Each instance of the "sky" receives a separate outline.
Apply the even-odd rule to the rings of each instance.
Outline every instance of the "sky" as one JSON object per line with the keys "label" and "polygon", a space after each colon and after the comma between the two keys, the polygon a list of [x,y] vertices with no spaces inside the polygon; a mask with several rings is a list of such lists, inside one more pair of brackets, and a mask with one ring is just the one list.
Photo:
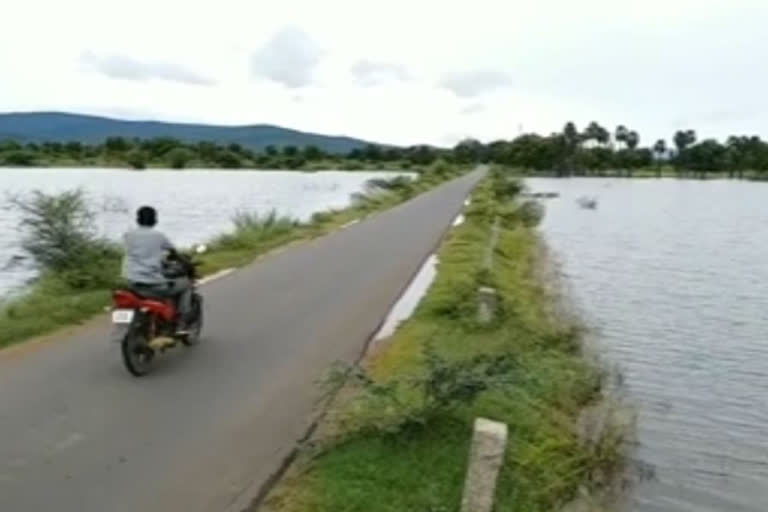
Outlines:
{"label": "sky", "polygon": [[763,0],[650,0],[626,2],[611,0],[480,0],[455,2],[426,0],[279,0],[217,0],[213,2],[170,0],[25,0],[3,10],[3,26],[0,32],[0,111],[56,110],[138,119],[225,124],[269,123],[314,132],[350,135],[381,143],[451,145],[468,136],[487,141],[512,138],[523,132],[552,133],[572,119],[581,128],[594,119],[612,130],[620,123],[638,131],[646,145],[679,129],[696,128],[700,138],[744,134],[768,135],[768,3]]}

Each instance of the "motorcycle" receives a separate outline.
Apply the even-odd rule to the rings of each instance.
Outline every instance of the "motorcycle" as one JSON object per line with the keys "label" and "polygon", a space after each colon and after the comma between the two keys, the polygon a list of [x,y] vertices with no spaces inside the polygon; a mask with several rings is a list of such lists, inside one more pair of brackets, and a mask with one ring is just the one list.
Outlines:
{"label": "motorcycle", "polygon": [[[193,260],[191,256],[176,252],[164,265],[164,275],[170,279],[183,276],[188,278],[192,287],[191,294],[191,308],[188,329],[183,333],[178,333],[179,317],[175,298],[161,297],[140,289],[129,287],[118,288],[113,291],[112,321],[114,328],[113,339],[120,343],[123,362],[128,372],[137,377],[145,375],[150,371],[154,357],[181,344],[188,347],[195,345],[199,342],[203,324],[203,299],[197,290],[198,268],[199,262]],[[205,246],[198,246],[194,251],[199,254],[205,251]]]}

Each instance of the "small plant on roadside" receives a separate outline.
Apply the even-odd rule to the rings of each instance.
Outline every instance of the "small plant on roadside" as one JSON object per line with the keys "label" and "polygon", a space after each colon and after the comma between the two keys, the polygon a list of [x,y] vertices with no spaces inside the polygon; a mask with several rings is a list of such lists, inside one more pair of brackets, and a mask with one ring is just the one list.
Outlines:
{"label": "small plant on roadside", "polygon": [[529,200],[522,203],[517,209],[518,217],[524,226],[529,227],[535,227],[539,225],[543,219],[546,211],[541,202],[534,200]]}
{"label": "small plant on roadside", "polygon": [[424,367],[420,372],[383,381],[376,381],[363,368],[339,365],[332,370],[328,383],[334,390],[349,382],[359,391],[351,408],[352,413],[341,419],[342,435],[350,435],[363,432],[396,433],[424,426],[437,419],[447,417],[459,409],[471,406],[483,393],[490,390],[501,391],[513,387],[518,364],[512,354],[495,355],[483,354],[460,360],[449,360],[439,353],[431,341],[424,345],[422,356]]}
{"label": "small plant on roadside", "polygon": [[366,191],[370,194],[375,194],[379,192],[389,192],[397,194],[401,197],[406,199],[415,195],[416,191],[412,179],[407,176],[398,176],[390,179],[376,178],[368,180],[366,184]]}
{"label": "small plant on roadside", "polygon": [[313,224],[323,224],[331,221],[334,217],[334,213],[330,211],[320,211],[322,212],[317,212],[313,214],[311,219]]}
{"label": "small plant on roadside", "polygon": [[47,194],[37,190],[25,197],[15,197],[10,199],[11,207],[19,211],[21,215],[19,226],[22,236],[22,248],[31,256],[38,267],[46,274],[54,276],[75,289],[90,289],[113,284],[117,278],[120,252],[116,245],[98,235],[95,223],[95,214],[90,207],[83,191],[78,189],[57,194]]}
{"label": "small plant on roadside", "polygon": [[493,166],[490,171],[490,180],[495,200],[501,203],[515,199],[524,191],[525,187],[524,183],[519,179],[510,175],[508,169],[498,166]]}
{"label": "small plant on roadside", "polygon": [[441,178],[445,178],[451,176],[455,174],[457,169],[455,165],[450,164],[450,163],[443,159],[439,159],[434,162],[425,168],[422,173],[426,176],[433,176]]}
{"label": "small plant on roadside", "polygon": [[543,204],[537,200],[527,200],[521,203],[515,202],[503,206],[497,209],[497,212],[506,227],[511,228],[521,225],[528,228],[532,228],[538,226],[544,218],[546,210]]}
{"label": "small plant on roadside", "polygon": [[287,235],[301,224],[291,217],[278,215],[275,209],[265,215],[257,212],[247,212],[241,211],[236,213],[232,220],[235,228],[233,232],[221,236],[212,243],[213,247],[228,250],[235,250],[253,248],[266,241]]}

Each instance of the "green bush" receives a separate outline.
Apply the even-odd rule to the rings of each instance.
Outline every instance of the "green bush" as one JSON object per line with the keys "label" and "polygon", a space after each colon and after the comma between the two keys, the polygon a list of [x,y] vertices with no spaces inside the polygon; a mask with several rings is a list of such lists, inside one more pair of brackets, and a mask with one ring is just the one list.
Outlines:
{"label": "green bush", "polygon": [[182,169],[186,168],[189,162],[194,158],[194,154],[187,149],[181,147],[172,149],[166,153],[165,158],[172,169]]}
{"label": "green bush", "polygon": [[322,211],[312,214],[312,224],[323,224],[328,222],[332,220],[334,215],[333,212],[327,211]]}
{"label": "green bush", "polygon": [[456,174],[457,168],[445,160],[443,159],[439,159],[423,169],[422,174],[429,176],[434,176],[442,179]]}
{"label": "green bush", "polygon": [[29,151],[23,150],[14,150],[4,155],[3,160],[5,165],[22,167],[27,166],[33,166],[36,162],[37,158],[35,154]]}
{"label": "green bush", "polygon": [[134,149],[127,153],[125,159],[128,164],[132,168],[136,170],[142,170],[146,168],[147,162],[147,155],[142,151],[138,149]]}
{"label": "green bush", "polygon": [[299,222],[292,218],[285,216],[280,216],[273,210],[265,215],[254,212],[237,212],[232,220],[235,227],[234,232],[221,236],[212,243],[214,247],[226,250],[248,249],[257,246],[265,241],[286,235],[299,226]]}
{"label": "green bush", "polygon": [[413,180],[408,176],[397,176],[393,178],[374,178],[367,181],[365,186],[366,190],[369,194],[374,194],[380,192],[390,192],[395,193],[404,198],[411,198],[416,192]]}
{"label": "green bush", "polygon": [[343,426],[344,437],[348,438],[362,432],[394,433],[426,426],[436,420],[450,416],[457,409],[470,406],[486,391],[502,392],[514,385],[517,362],[512,354],[491,355],[479,354],[467,359],[450,360],[441,355],[433,343],[428,341],[424,344],[422,354],[424,365],[421,371],[383,381],[375,380],[361,368],[337,365],[327,381],[331,389],[335,389],[352,379],[359,392],[354,398],[354,403],[348,410],[354,412],[347,417],[340,419]]}
{"label": "green bush", "polygon": [[47,194],[40,191],[34,191],[26,197],[16,197],[11,199],[11,203],[21,214],[19,225],[22,235],[22,248],[32,257],[36,264],[44,274],[54,275],[72,287],[81,290],[108,286],[116,281],[120,251],[117,246],[97,234],[94,221],[95,215],[88,204],[82,189],[55,194]]}

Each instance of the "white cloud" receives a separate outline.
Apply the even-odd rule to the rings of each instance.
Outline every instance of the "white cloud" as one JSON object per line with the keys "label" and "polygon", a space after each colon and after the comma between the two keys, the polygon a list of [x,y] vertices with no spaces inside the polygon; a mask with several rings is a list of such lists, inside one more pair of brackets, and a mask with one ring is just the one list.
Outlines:
{"label": "white cloud", "polygon": [[478,0],[472,4],[431,0],[372,3],[355,0],[285,0],[267,7],[251,0],[218,0],[216,7],[177,0],[133,0],[129,8],[116,0],[26,0],[4,13],[0,42],[0,110],[72,110],[130,117],[218,123],[272,123],[308,130],[347,134],[393,143],[447,143],[469,135],[485,140],[516,136],[520,129],[549,133],[571,119],[582,127],[594,119],[611,128],[621,123],[639,131],[646,142],[690,126],[703,137],[756,132],[768,138],[768,73],[761,68],[768,37],[763,25],[768,16],[768,4],[762,0],[741,0],[729,3],[686,0],[648,0],[641,2],[542,0]]}
{"label": "white cloud", "polygon": [[391,63],[373,61],[366,59],[362,59],[353,64],[350,70],[359,85],[367,87],[385,84],[395,81],[404,81],[409,79],[410,75],[404,66]]}
{"label": "white cloud", "polygon": [[474,102],[469,104],[462,108],[461,113],[465,115],[471,115],[480,113],[486,110],[486,108],[484,104],[480,102]]}
{"label": "white cloud", "polygon": [[502,88],[512,86],[512,78],[504,72],[491,70],[479,70],[477,71],[469,71],[454,73],[447,76],[441,81],[441,85],[450,90],[460,97],[475,97],[487,92]]}
{"label": "white cloud", "polygon": [[105,75],[112,78],[128,80],[146,80],[157,79],[196,85],[214,85],[216,81],[172,63],[153,61],[141,61],[127,56],[116,54],[99,55],[86,50],[81,56],[80,60],[85,68]]}
{"label": "white cloud", "polygon": [[311,84],[313,70],[319,62],[322,55],[322,51],[307,33],[295,27],[288,27],[279,31],[261,48],[252,54],[251,67],[254,76],[267,78],[291,88],[297,88]]}

